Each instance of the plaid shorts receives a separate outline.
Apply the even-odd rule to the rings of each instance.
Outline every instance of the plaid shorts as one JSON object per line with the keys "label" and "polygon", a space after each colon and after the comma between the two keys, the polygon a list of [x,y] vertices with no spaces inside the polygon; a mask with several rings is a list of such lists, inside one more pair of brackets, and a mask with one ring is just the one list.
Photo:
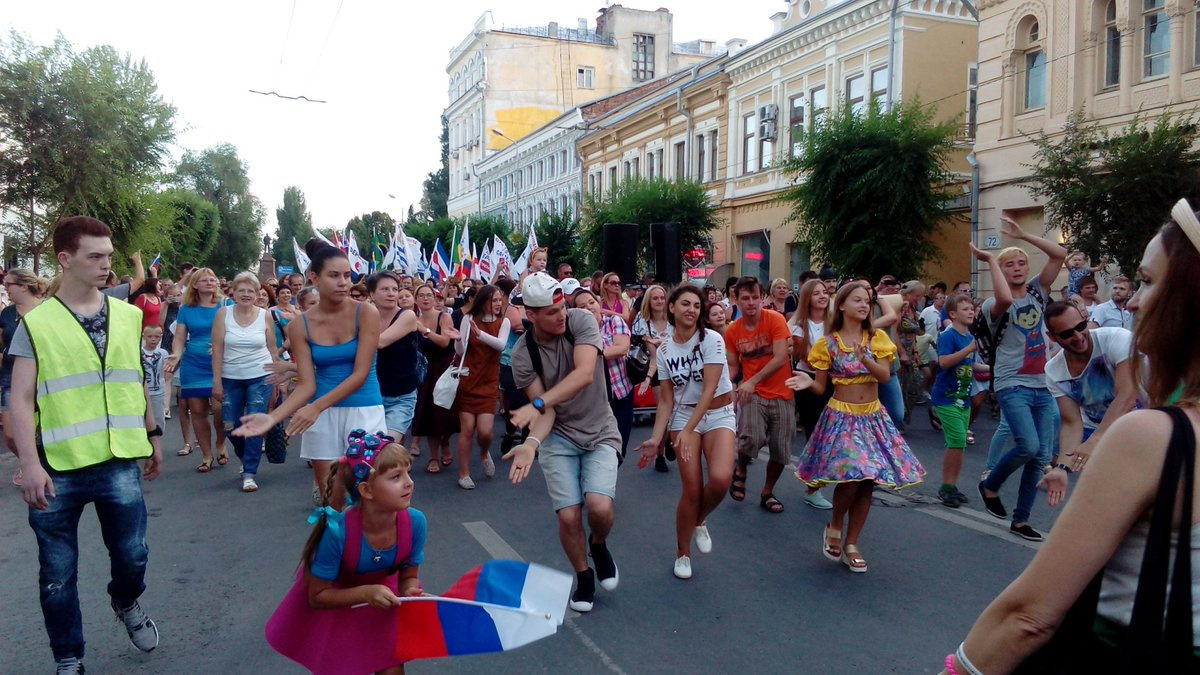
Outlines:
{"label": "plaid shorts", "polygon": [[739,454],[748,457],[755,457],[765,444],[769,449],[771,462],[786,465],[790,458],[792,446],[796,435],[796,427],[794,401],[790,399],[766,399],[754,393],[749,403],[740,406],[737,415],[737,445]]}

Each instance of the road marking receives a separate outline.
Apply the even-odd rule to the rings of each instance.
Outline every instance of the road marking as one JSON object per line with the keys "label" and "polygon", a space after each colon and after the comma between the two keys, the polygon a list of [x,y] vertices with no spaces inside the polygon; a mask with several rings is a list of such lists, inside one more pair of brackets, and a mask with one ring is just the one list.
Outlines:
{"label": "road marking", "polygon": [[876,490],[874,497],[895,506],[910,506],[917,512],[941,519],[993,537],[1009,543],[1019,545],[1037,551],[1041,544],[1020,538],[997,526],[989,524],[987,520],[979,521],[965,515],[977,516],[969,510],[964,512],[958,511],[951,512],[943,508],[918,506],[903,497],[883,491]]}
{"label": "road marking", "polygon": [[[494,559],[504,559],[524,561],[526,560],[512,547],[492,528],[484,521],[463,522],[464,527],[488,553]],[[580,613],[568,609],[564,624],[584,646],[588,650],[610,671],[619,675],[625,675],[625,671],[593,640],[573,621]]]}

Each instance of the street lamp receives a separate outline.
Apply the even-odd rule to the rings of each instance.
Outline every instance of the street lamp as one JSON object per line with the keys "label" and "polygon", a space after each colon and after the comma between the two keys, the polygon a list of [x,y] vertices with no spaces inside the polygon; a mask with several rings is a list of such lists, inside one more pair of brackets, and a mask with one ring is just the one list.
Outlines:
{"label": "street lamp", "polygon": [[493,127],[491,130],[493,134],[510,141],[510,143],[515,144],[517,141],[508,136],[499,128]]}

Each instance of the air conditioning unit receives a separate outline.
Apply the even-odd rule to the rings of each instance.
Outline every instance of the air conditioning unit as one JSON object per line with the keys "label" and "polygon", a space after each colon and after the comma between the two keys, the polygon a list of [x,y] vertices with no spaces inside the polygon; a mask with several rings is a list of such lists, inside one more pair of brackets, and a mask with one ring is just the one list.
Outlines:
{"label": "air conditioning unit", "polygon": [[761,121],[759,125],[759,136],[761,140],[772,141],[777,139],[777,126],[774,120]]}
{"label": "air conditioning unit", "polygon": [[760,121],[773,121],[777,119],[778,115],[778,106],[774,104],[767,104],[759,108],[758,115]]}

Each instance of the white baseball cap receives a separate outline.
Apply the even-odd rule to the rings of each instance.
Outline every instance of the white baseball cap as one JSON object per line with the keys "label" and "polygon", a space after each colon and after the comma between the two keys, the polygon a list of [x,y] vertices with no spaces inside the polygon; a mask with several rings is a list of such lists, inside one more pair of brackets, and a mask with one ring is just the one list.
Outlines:
{"label": "white baseball cap", "polygon": [[572,276],[561,281],[560,284],[563,292],[565,296],[569,297],[579,290],[581,286],[580,282]]}
{"label": "white baseball cap", "polygon": [[522,284],[523,305],[528,308],[542,308],[551,306],[559,302],[563,302],[565,298],[562,285],[552,277],[544,272],[538,272],[528,276]]}

